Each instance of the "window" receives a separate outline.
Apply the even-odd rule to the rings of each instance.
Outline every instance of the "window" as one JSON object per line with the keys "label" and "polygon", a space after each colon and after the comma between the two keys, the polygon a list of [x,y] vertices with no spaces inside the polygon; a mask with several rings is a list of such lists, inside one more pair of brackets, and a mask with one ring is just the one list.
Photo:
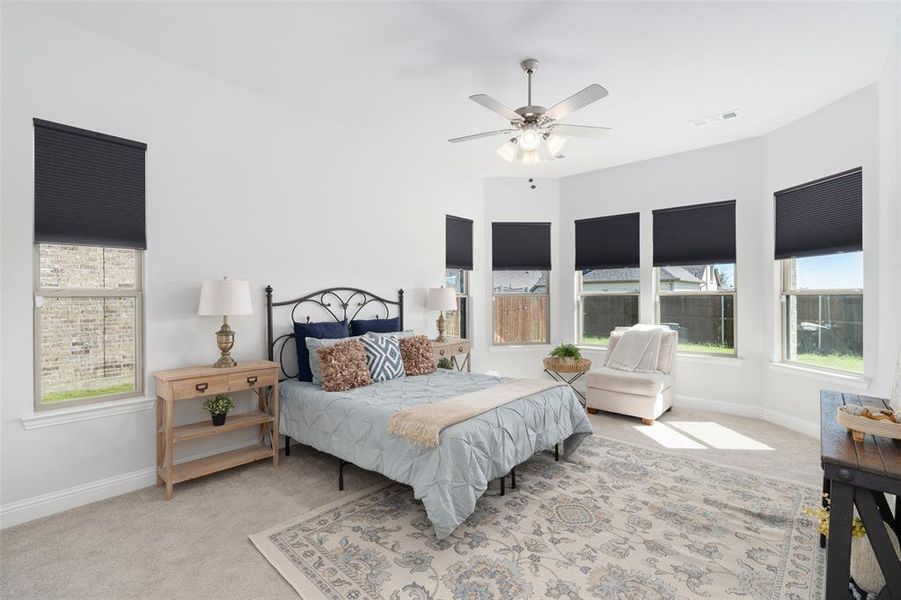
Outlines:
{"label": "window", "polygon": [[493,343],[497,345],[530,344],[545,344],[549,342],[549,274],[551,266],[551,223],[493,222],[492,227],[492,239]]}
{"label": "window", "polygon": [[640,262],[640,213],[631,213],[578,220],[575,221],[575,263],[578,291],[577,315],[580,344],[606,346],[611,331],[617,327],[634,325],[639,321]]}
{"label": "window", "polygon": [[603,269],[585,270],[579,273],[579,318],[580,344],[607,346],[611,331],[617,327],[624,326],[628,327],[638,323],[640,279],[640,270],[636,268],[621,268],[617,269]]}
{"label": "window", "polygon": [[523,271],[494,271],[493,276],[493,298],[494,302],[493,315],[494,344],[500,345],[523,344],[543,344],[549,342],[549,272],[545,270],[525,270]]}
{"label": "window", "polygon": [[457,310],[446,313],[447,327],[447,336],[469,339],[469,315],[470,311],[469,300],[469,271],[461,269],[447,269],[445,276],[445,287],[456,289],[457,299]]}
{"label": "window", "polygon": [[858,168],[778,192],[775,196],[775,257],[782,265],[782,360],[826,369],[862,373],[864,369],[863,340],[862,170]]}
{"label": "window", "polygon": [[863,373],[863,256],[861,251],[823,256],[786,259],[782,261],[783,287],[783,360],[837,370]]}
{"label": "window", "polygon": [[141,394],[143,379],[141,360],[142,302],[141,251],[136,249],[40,243],[36,247],[35,305],[36,405],[40,408],[58,406],[64,403],[112,399]]}
{"label": "window", "polygon": [[653,210],[654,257],[656,298],[656,321],[679,332],[679,351],[706,354],[735,355],[735,311],[736,289],[735,200]]}
{"label": "window", "polygon": [[657,283],[657,322],[677,331],[679,335],[678,349],[682,352],[735,355],[735,263],[698,265],[667,266],[655,268]]}
{"label": "window", "polygon": [[146,247],[145,206],[145,170],[146,144],[34,118],[34,299],[34,379],[36,409],[139,395],[143,392],[142,341],[143,319],[142,259]]}

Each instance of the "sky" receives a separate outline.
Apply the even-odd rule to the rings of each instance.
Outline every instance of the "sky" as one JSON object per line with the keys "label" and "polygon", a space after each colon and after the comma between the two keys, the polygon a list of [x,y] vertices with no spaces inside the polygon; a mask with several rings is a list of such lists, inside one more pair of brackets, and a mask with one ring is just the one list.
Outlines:
{"label": "sky", "polygon": [[861,251],[823,256],[796,259],[798,278],[798,285],[800,289],[863,289],[863,257]]}

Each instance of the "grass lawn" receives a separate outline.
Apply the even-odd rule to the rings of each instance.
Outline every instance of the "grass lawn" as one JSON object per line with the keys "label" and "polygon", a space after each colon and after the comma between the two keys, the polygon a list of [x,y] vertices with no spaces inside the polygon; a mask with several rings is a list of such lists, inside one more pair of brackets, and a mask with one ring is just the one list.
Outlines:
{"label": "grass lawn", "polygon": [[[694,353],[717,354],[733,355],[735,349],[723,346],[711,344],[687,343],[679,343],[678,348],[680,352]],[[581,343],[587,345],[607,346],[610,337],[590,337],[583,337]]]}
{"label": "grass lawn", "polygon": [[100,396],[124,393],[134,391],[134,384],[130,383],[126,383],[100,388],[73,390],[58,392],[52,392],[44,395],[41,400],[42,402],[49,403],[75,399]]}
{"label": "grass lawn", "polygon": [[863,373],[863,356],[859,355],[839,354],[827,354],[806,353],[804,354],[798,354],[795,362],[832,369],[859,373]]}

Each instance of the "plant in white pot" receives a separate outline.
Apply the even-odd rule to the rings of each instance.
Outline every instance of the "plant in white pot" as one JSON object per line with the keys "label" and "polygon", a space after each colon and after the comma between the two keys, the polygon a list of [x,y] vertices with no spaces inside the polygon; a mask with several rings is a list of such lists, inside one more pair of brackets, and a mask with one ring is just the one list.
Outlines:
{"label": "plant in white pot", "polygon": [[[852,532],[850,574],[859,588],[869,593],[879,593],[885,585],[885,580],[861,519],[855,515],[852,524]],[[802,513],[818,520],[817,529],[820,534],[828,538],[829,534],[829,499],[828,494],[823,494],[827,506],[821,507],[806,507]],[[887,533],[896,554],[899,554],[899,540],[889,525],[883,522]]]}

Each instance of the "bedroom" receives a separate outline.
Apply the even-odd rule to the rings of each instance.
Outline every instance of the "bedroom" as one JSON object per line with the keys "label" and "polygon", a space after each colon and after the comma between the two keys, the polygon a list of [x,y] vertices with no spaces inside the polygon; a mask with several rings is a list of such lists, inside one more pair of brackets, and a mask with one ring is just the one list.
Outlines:
{"label": "bedroom", "polygon": [[[763,576],[784,563],[754,554],[752,540],[724,543],[743,522],[730,509],[747,507],[715,486],[747,492],[772,489],[767,501],[799,510],[820,500],[820,390],[891,399],[901,343],[898,231],[901,227],[899,3],[380,3],[84,3],[2,2],[1,212],[0,217],[0,366],[0,596],[13,598],[348,597],[466,597],[466,581],[478,582],[487,597],[733,597],[761,577],[760,595],[825,594],[827,557],[816,542],[815,519],[794,515],[808,576],[800,582]],[[696,327],[676,326],[681,340],[672,371],[672,409],[647,424],[611,410],[572,412],[572,428],[588,422],[594,433],[555,463],[551,441],[516,450],[475,479],[476,512],[440,542],[414,493],[332,449],[314,449],[297,430],[288,456],[281,427],[279,465],[262,460],[176,484],[168,501],[157,480],[159,371],[213,365],[221,317],[197,314],[203,281],[246,280],[252,314],[231,316],[237,365],[268,358],[266,285],[277,303],[345,285],[403,304],[403,329],[434,339],[439,334],[428,291],[456,281],[447,259],[448,215],[471,221],[470,269],[464,269],[465,325],[448,313],[450,336],[465,328],[472,378],[510,377],[551,382],[543,361],[559,344],[574,344],[596,372],[608,360],[608,336],[615,325],[680,323],[662,309],[682,297],[666,284],[714,282],[721,290],[694,295],[719,301],[719,343],[690,347]],[[147,168],[136,205],[146,219],[127,269],[134,285],[108,295],[131,301],[126,377],[100,376],[112,397],[85,395],[87,377],[55,388],[42,357],[41,311],[65,292],[41,286],[45,274],[65,271],[65,264],[37,248],[38,151],[46,133],[67,133],[45,122],[131,140]],[[856,326],[845,331],[853,351],[809,353],[834,363],[805,362],[784,349],[784,299],[783,262],[776,259],[776,193],[859,168],[863,174],[857,201],[863,251],[846,253],[855,283],[828,286],[857,307]],[[258,547],[258,534],[382,489],[395,489],[413,516],[383,519],[403,551],[396,557],[352,530],[345,542],[372,559],[331,566],[350,583],[329,591]],[[604,138],[566,137],[565,159],[526,165],[497,156],[504,137],[449,144],[451,138],[506,127],[504,119],[467,98],[484,93],[514,109],[528,102],[527,76],[519,62],[532,56],[541,62],[531,75],[535,103],[549,108],[595,82],[610,93],[561,122],[612,128]],[[732,201],[732,259],[725,279],[667,269],[664,257],[663,211]],[[580,269],[578,221],[637,214],[615,239],[631,259],[587,266],[622,270],[596,284]],[[180,443],[171,466],[255,445],[267,424]],[[67,364],[104,353],[102,370],[114,368],[101,344],[60,328]],[[653,506],[701,508],[706,493],[718,500],[714,513],[696,513],[681,531]],[[210,422],[201,396],[174,403],[173,426]],[[498,247],[494,224],[538,223],[537,231]],[[595,301],[620,308],[619,321],[589,326],[583,308]],[[273,337],[293,331],[289,306],[273,308]],[[729,228],[710,229],[674,248],[703,249]],[[830,339],[829,319],[814,315],[803,338]],[[248,382],[225,425],[258,402]],[[629,495],[649,504],[633,516],[649,530],[630,524],[622,499]],[[306,304],[294,320],[334,321],[322,307]],[[668,557],[658,554],[687,536],[701,544]],[[383,312],[368,304],[360,317],[395,317],[400,307],[390,303]],[[559,494],[564,522],[540,513]],[[560,386],[546,391],[578,403],[583,398]],[[593,402],[588,373],[573,384]],[[559,541],[539,549],[536,527]],[[607,261],[613,243],[587,244]],[[498,589],[483,580],[488,572],[508,578]],[[571,501],[578,487],[597,512]],[[547,555],[557,552],[581,557],[565,565]],[[603,488],[601,480],[630,484],[620,491]],[[678,479],[704,488],[678,492]],[[503,549],[495,540],[522,535]]]}

